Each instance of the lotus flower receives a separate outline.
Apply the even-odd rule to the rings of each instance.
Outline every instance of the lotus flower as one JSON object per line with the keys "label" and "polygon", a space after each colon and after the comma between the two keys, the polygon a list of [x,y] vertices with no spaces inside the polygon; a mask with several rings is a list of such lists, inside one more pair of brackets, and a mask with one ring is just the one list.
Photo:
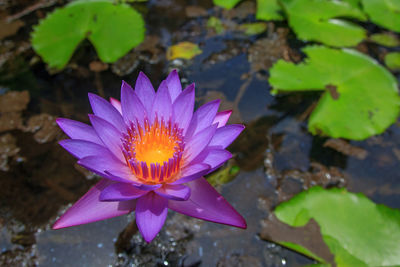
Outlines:
{"label": "lotus flower", "polygon": [[194,84],[189,85],[183,92],[177,71],[172,71],[155,92],[150,81],[143,73],[139,74],[134,90],[126,83],[122,81],[121,94],[121,102],[115,99],[108,101],[94,94],[88,94],[93,113],[89,115],[91,126],[83,123],[63,118],[57,120],[58,125],[71,139],[60,141],[60,145],[77,158],[80,165],[99,175],[103,178],[57,220],[52,229],[56,229],[84,224],[125,214],[135,211],[138,229],[147,242],[153,240],[163,226],[169,209],[190,216],[213,222],[246,228],[246,223],[242,216],[211,186],[203,176],[218,168],[233,156],[225,149],[240,133],[245,126],[235,124],[225,126],[232,111],[218,112],[220,100],[207,103],[194,112],[195,92]]}

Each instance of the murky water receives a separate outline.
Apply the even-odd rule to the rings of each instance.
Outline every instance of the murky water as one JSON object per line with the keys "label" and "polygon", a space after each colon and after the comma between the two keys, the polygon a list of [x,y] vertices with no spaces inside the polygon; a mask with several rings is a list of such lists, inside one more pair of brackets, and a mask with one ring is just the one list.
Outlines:
{"label": "murky water", "polygon": [[[364,193],[376,202],[400,209],[400,175],[397,169],[400,159],[400,128],[398,123],[389,128],[385,133],[362,142],[350,142],[367,153],[364,159],[344,155],[324,145],[328,138],[312,137],[307,131],[307,108],[319,98],[314,94],[295,94],[272,97],[269,91],[266,72],[258,72],[254,60],[249,63],[249,56],[256,49],[254,43],[260,40],[272,46],[258,51],[259,65],[270,66],[276,59],[284,57],[282,50],[298,55],[298,44],[291,35],[282,35],[278,26],[270,24],[269,32],[257,37],[248,37],[230,32],[217,36],[205,26],[207,17],[189,18],[185,12],[187,1],[152,1],[136,6],[145,13],[149,36],[157,36],[153,44],[140,52],[134,52],[106,71],[98,73],[89,70],[88,64],[97,57],[88,42],[81,45],[68,68],[62,72],[49,75],[43,63],[28,64],[35,58],[33,52],[29,49],[1,67],[0,75],[1,95],[13,90],[29,91],[29,105],[13,112],[1,110],[3,126],[12,119],[14,124],[0,132],[2,157],[0,176],[0,246],[1,250],[0,263],[5,266],[233,266],[297,266],[312,263],[309,259],[279,246],[260,239],[261,222],[271,211],[280,202],[313,185],[332,186],[345,186],[351,191]],[[166,224],[152,244],[144,243],[133,223],[133,214],[85,225],[55,231],[50,229],[53,222],[96,181],[97,177],[77,166],[74,159],[56,143],[64,137],[54,124],[55,117],[66,117],[88,122],[86,114],[91,112],[87,97],[88,91],[119,98],[120,79],[132,84],[142,69],[156,86],[172,68],[177,68],[184,83],[196,82],[196,101],[198,105],[217,98],[223,99],[222,109],[234,109],[230,123],[245,123],[247,128],[230,149],[235,155],[233,162],[242,169],[234,180],[217,188],[224,196],[247,220],[248,229],[243,230],[190,218],[170,211]],[[165,48],[174,43],[189,40],[200,44],[203,53],[191,61],[176,60],[169,63],[165,58]],[[191,5],[200,5],[210,14],[228,19],[231,15],[236,22],[251,20],[253,15],[226,14],[212,6],[211,1],[190,1]],[[37,20],[37,14],[33,13],[23,18],[27,26],[9,41],[16,47],[27,41],[29,29]],[[13,6],[16,12],[23,6]],[[124,73],[121,78],[114,73]],[[295,48],[285,43],[296,44]]]}

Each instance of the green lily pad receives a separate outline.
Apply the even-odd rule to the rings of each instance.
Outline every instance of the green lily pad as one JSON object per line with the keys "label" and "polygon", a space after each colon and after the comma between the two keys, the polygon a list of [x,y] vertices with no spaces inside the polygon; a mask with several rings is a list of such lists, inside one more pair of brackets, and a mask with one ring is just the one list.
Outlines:
{"label": "green lily pad", "polygon": [[267,20],[265,21],[274,20],[283,20],[284,18],[282,9],[278,2],[278,0],[257,0],[257,5],[256,18],[260,20]]}
{"label": "green lily pad", "polygon": [[368,15],[371,21],[377,24],[394,31],[400,32],[400,0],[362,0],[363,9]]}
{"label": "green lily pad", "polygon": [[386,66],[390,69],[394,71],[400,71],[400,52],[392,52],[387,54],[386,54],[384,59],[385,63]]}
{"label": "green lily pad", "polygon": [[351,4],[347,2],[334,1],[328,0],[280,0],[288,16],[289,24],[300,39],[307,41],[318,41],[328,45],[340,47],[345,46],[355,46],[366,37],[366,31],[361,27],[349,21],[343,19],[344,17],[363,21],[367,20],[362,11]]}
{"label": "green lily pad", "polygon": [[257,22],[253,23],[247,23],[241,24],[238,28],[239,30],[244,32],[245,34],[250,36],[253,35],[257,35],[262,33],[266,31],[268,26],[266,22]]}
{"label": "green lily pad", "polygon": [[237,5],[241,0],[213,0],[214,4],[221,7],[228,9],[230,9]]}
{"label": "green lily pad", "polygon": [[[337,188],[326,190],[320,187],[314,187],[309,190],[302,192],[290,200],[281,204],[276,208],[275,213],[276,217],[281,221],[295,228],[303,227],[313,220],[319,225],[320,230],[324,243],[328,246],[330,251],[334,256],[334,260],[337,266],[399,266],[400,260],[400,211],[376,204],[363,195],[350,193],[343,189],[337,189]],[[300,247],[302,253],[323,263],[327,262],[326,261],[308,249],[296,244],[289,244],[289,247],[296,247],[298,252]],[[285,241],[282,245],[286,246]]]}
{"label": "green lily pad", "polygon": [[381,45],[388,47],[395,47],[400,45],[400,41],[399,40],[394,34],[388,33],[375,33],[377,34],[372,34],[369,39],[374,42]]}
{"label": "green lily pad", "polygon": [[360,8],[361,4],[361,1],[363,0],[342,0],[340,1],[346,2],[353,6],[353,7]]}
{"label": "green lily pad", "polygon": [[349,49],[335,49],[322,46],[310,46],[303,49],[308,57],[304,62],[297,65],[293,63],[280,60],[270,69],[270,83],[274,88],[273,93],[280,91],[284,92],[297,91],[324,91],[317,105],[310,116],[308,128],[311,133],[325,135],[337,138],[344,138],[356,140],[362,140],[374,135],[379,134],[396,121],[400,108],[400,98],[398,94],[397,82],[393,75],[373,59],[357,51]]}
{"label": "green lily pad", "polygon": [[50,67],[58,68],[62,68],[67,64],[78,44],[86,38],[88,38],[95,48],[101,61],[109,63],[114,62],[143,41],[145,29],[143,20],[140,14],[126,4],[115,4],[111,1],[103,0],[80,0],[73,2],[62,8],[56,10],[49,15],[36,26],[32,34],[32,44],[34,49]]}

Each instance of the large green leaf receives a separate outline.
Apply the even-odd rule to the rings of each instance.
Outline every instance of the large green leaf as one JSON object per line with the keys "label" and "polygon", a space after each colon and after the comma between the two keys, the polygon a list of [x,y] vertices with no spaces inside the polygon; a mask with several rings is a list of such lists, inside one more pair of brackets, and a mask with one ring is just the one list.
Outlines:
{"label": "large green leaf", "polygon": [[[281,204],[275,209],[275,214],[279,220],[294,227],[298,227],[306,225],[311,219],[315,220],[318,224],[324,241],[334,255],[337,266],[399,266],[400,262],[400,211],[381,205],[377,205],[363,195],[350,193],[343,189],[334,189],[326,190],[320,187],[314,187],[309,190],[301,193],[287,202]],[[302,253],[317,260],[321,260],[306,248],[302,248]],[[300,246],[296,244],[291,244],[299,249]]]}
{"label": "large green leaf", "polygon": [[213,0],[214,4],[221,7],[228,9],[231,9],[232,8],[240,2],[242,0]]}
{"label": "large green leaf", "polygon": [[400,0],[362,0],[363,8],[370,18],[372,22],[392,30],[395,31],[400,32]]}
{"label": "large green leaf", "polygon": [[273,20],[283,20],[284,18],[282,14],[280,13],[283,13],[279,4],[278,5],[278,0],[257,0],[257,5],[256,18],[260,20],[267,20],[265,21]]}
{"label": "large green leaf", "polygon": [[392,74],[380,65],[373,59],[359,52],[349,49],[335,49],[322,46],[308,46],[303,51],[309,56],[304,62],[297,65],[281,60],[276,63],[270,70],[270,83],[274,88],[273,92],[282,91],[305,91],[309,90],[324,91],[316,107],[310,117],[308,126],[310,133],[326,135],[336,138],[344,138],[356,140],[362,140],[371,136],[381,133],[396,120],[399,112],[400,100],[396,81]]}
{"label": "large green leaf", "polygon": [[361,20],[362,21],[366,20],[365,15],[356,7],[348,2],[344,2],[327,0],[281,0],[282,3],[288,16],[289,24],[296,33],[299,38],[306,41],[318,41],[331,46],[355,46],[366,37],[366,33],[363,28],[351,22],[344,20],[343,17]]}
{"label": "large green leaf", "polygon": [[70,3],[66,7],[58,9],[49,15],[36,26],[32,34],[32,43],[35,50],[50,67],[63,68],[68,62],[77,46],[83,39],[88,38],[94,46],[101,60],[105,62],[114,62],[143,41],[145,29],[143,20],[140,14],[126,4],[115,4],[111,1],[103,0],[81,0]]}

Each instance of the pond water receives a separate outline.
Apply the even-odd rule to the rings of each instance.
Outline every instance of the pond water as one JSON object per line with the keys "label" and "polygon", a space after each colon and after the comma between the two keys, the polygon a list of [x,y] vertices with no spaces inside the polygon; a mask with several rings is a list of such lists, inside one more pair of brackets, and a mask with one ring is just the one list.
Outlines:
{"label": "pond water", "polygon": [[[82,43],[66,70],[50,74],[29,46],[29,30],[45,13],[61,5],[63,1],[48,1],[50,5],[19,18],[25,24],[16,34],[2,40],[0,59],[5,60],[0,69],[0,102],[14,108],[1,107],[0,148],[1,153],[0,174],[0,249],[0,265],[7,266],[297,266],[312,264],[312,260],[263,239],[261,233],[265,224],[265,220],[277,204],[314,185],[346,187],[350,191],[363,193],[377,203],[381,203],[393,208],[400,208],[400,175],[397,169],[400,159],[400,128],[397,122],[383,134],[360,142],[350,142],[352,152],[346,155],[326,145],[329,138],[313,136],[307,131],[308,108],[318,101],[319,94],[301,93],[273,96],[269,92],[268,73],[261,70],[270,67],[277,59],[287,57],[295,61],[302,57],[298,49],[302,46],[284,24],[269,23],[267,32],[254,38],[230,31],[218,35],[206,26],[208,17],[212,15],[230,21],[237,22],[254,20],[254,3],[249,1],[229,13],[213,6],[212,1],[194,1],[168,0],[136,5],[146,20],[148,38],[144,44],[104,71],[89,67],[90,63],[97,60],[95,52],[88,42]],[[174,68],[178,69],[184,86],[196,82],[196,106],[217,98],[222,99],[222,109],[234,109],[230,123],[243,123],[247,128],[229,149],[235,156],[229,166],[239,166],[240,171],[231,182],[216,186],[219,192],[246,218],[248,228],[244,230],[198,220],[170,211],[164,228],[151,244],[145,243],[138,232],[132,214],[90,224],[53,231],[50,227],[59,216],[97,181],[97,177],[75,164],[75,160],[57,144],[64,136],[54,123],[54,118],[63,117],[89,122],[86,114],[91,113],[87,92],[98,93],[105,97],[119,97],[121,79],[133,85],[139,71],[146,72],[155,87]],[[192,60],[166,60],[165,53],[167,47],[181,41],[190,41],[199,44],[203,52]],[[6,2],[2,10],[4,16],[18,13],[31,5],[30,0],[14,4]],[[202,10],[194,14],[186,9],[190,5]],[[10,97],[12,91],[29,91]],[[380,52],[375,46],[371,50]]]}

